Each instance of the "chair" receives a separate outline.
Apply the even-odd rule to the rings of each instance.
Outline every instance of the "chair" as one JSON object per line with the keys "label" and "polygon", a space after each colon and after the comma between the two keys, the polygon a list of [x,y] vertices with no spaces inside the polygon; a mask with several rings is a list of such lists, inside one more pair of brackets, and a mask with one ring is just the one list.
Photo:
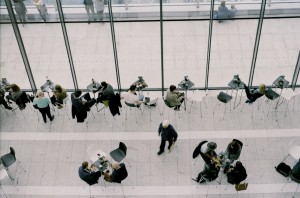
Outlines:
{"label": "chair", "polygon": [[[68,94],[67,97],[63,99],[63,105],[62,105],[58,103],[56,104],[57,106],[57,111],[59,116],[59,110],[64,110],[65,114],[67,114],[68,119],[70,120],[70,117],[68,113],[67,105],[70,100]],[[63,108],[58,108],[59,106]]]}
{"label": "chair", "polygon": [[[218,100],[223,103],[225,104],[225,108],[223,118],[224,119],[227,107],[226,108],[226,104],[230,102],[232,100],[232,96],[230,96],[230,95],[226,93],[221,91],[217,96]],[[215,110],[214,108],[213,114],[215,114],[215,113],[217,106],[216,104]],[[231,107],[230,108],[231,110]]]}
{"label": "chair", "polygon": [[[126,145],[122,142],[119,143],[119,148],[116,149],[110,152],[110,155],[116,162],[120,162],[125,158],[127,153],[127,149]],[[130,163],[126,160],[130,166],[131,167]]]}
{"label": "chair", "polygon": [[[273,102],[270,106],[268,110],[267,117],[268,115],[270,110],[273,105],[274,101],[279,98],[280,95],[276,92],[274,91],[270,88],[268,88],[265,92],[265,96],[266,96],[268,100],[272,100]],[[276,120],[277,122],[277,117]]]}
{"label": "chair", "polygon": [[99,103],[99,105],[103,105],[102,106],[101,108],[98,108],[98,104],[97,103],[96,104],[97,112],[99,112],[103,110],[104,110],[104,116],[105,114],[105,108],[108,108],[109,106],[110,100],[106,99],[108,100],[103,100],[103,101]]}
{"label": "chair", "polygon": [[291,181],[293,181],[297,183],[297,187],[295,192],[293,193],[292,198],[295,198],[295,194],[297,193],[299,187],[300,181],[300,179],[294,177],[292,173],[292,170],[289,176],[289,178],[285,184],[282,188],[281,191],[283,191],[283,190],[287,184],[288,183]]}
{"label": "chair", "polygon": [[[168,116],[168,120],[170,116],[170,111],[172,108],[175,112],[175,118],[177,114],[177,111],[174,110],[175,106],[171,106],[168,102],[168,101],[163,98],[165,105],[166,106],[169,108]],[[161,114],[164,114],[164,107],[163,109],[163,113]],[[179,118],[181,117],[179,116],[178,116]]]}
{"label": "chair", "polygon": [[150,122],[152,120],[151,117],[151,107],[157,106],[157,107],[159,110],[160,116],[161,114],[160,109],[158,103],[157,104],[158,98],[157,96],[154,100],[150,100],[150,101],[146,103],[145,101],[145,106],[147,106],[150,112]]}
{"label": "chair", "polygon": [[300,139],[292,139],[289,143],[289,152],[286,156],[281,162],[283,162],[290,156],[294,159],[290,162],[294,165],[297,162],[295,161],[300,159]]}
{"label": "chair", "polygon": [[200,110],[201,116],[202,118],[202,104],[201,106],[202,101],[206,95],[207,94],[203,91],[198,90],[194,90],[192,94],[190,94],[190,97],[192,100],[190,107],[190,109],[189,113],[191,113],[192,106],[194,102],[198,103],[199,101],[200,106]]}
{"label": "chair", "polygon": [[1,161],[7,172],[9,176],[13,181],[15,179],[12,176],[12,175],[9,170],[9,167],[16,162],[17,162],[17,166],[18,165],[22,168],[25,173],[27,171],[21,166],[20,161],[16,159],[15,152],[15,151],[11,146],[10,149],[10,153],[6,154],[2,156],[1,157]]}
{"label": "chair", "polygon": [[294,100],[293,109],[294,111],[295,101],[295,97],[300,94],[296,92],[291,89],[287,88],[285,89],[283,89],[281,94],[282,98],[282,102],[287,102],[287,108],[286,106],[285,117],[289,108],[289,102],[292,100]]}
{"label": "chair", "polygon": [[[135,112],[136,124],[138,122],[137,111],[138,108],[139,110],[140,106],[139,105],[128,103],[125,101],[126,106],[129,107],[130,111],[132,109],[130,108],[135,108]],[[126,113],[125,120],[127,120],[127,107],[126,109]]]}
{"label": "chair", "polygon": [[[7,176],[7,172],[3,169],[0,169],[0,181],[6,177]],[[1,185],[1,181],[0,184],[0,188],[2,191],[5,197],[7,198],[7,196],[4,191]]]}

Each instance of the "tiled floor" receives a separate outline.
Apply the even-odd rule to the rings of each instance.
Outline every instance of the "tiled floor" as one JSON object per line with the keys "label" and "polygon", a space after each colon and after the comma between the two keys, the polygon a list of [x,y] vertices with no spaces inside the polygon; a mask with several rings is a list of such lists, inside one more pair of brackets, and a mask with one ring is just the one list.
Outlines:
{"label": "tiled floor", "polygon": [[[289,111],[285,117],[286,103],[280,105],[276,112],[272,109],[267,117],[267,111],[271,102],[261,104],[263,108],[257,109],[257,103],[244,106],[244,98],[239,106],[235,110],[227,111],[223,121],[224,105],[217,106],[215,114],[211,113],[219,101],[213,97],[208,97],[201,103],[202,117],[200,111],[200,103],[188,104],[187,112],[182,108],[175,116],[175,111],[164,108],[163,100],[159,98],[159,106],[151,108],[151,112],[146,108],[143,113],[138,111],[138,123],[136,123],[134,109],[128,110],[127,120],[125,120],[125,109],[123,109],[120,116],[112,117],[108,109],[98,112],[94,106],[95,120],[91,114],[88,118],[88,123],[80,124],[69,118],[62,112],[53,112],[56,116],[53,123],[44,124],[39,113],[28,107],[23,112],[24,118],[19,110],[14,114],[8,111],[8,115],[1,109],[0,147],[2,155],[8,152],[10,146],[15,148],[17,157],[27,172],[14,165],[11,170],[16,179],[14,183],[6,177],[1,183],[3,190],[9,197],[24,198],[89,197],[89,188],[78,176],[78,168],[83,160],[89,160],[86,151],[89,145],[94,144],[107,153],[118,147],[119,141],[123,141],[128,147],[128,152],[125,163],[130,176],[123,182],[123,189],[126,197],[162,197],[166,198],[185,197],[234,198],[237,194],[233,186],[227,183],[226,177],[222,179],[221,186],[216,182],[200,185],[191,180],[203,169],[203,159],[192,160],[192,152],[199,142],[204,139],[215,141],[218,145],[217,152],[224,150],[231,139],[236,138],[241,139],[244,145],[240,159],[247,169],[249,186],[248,190],[238,193],[239,198],[287,198],[296,188],[296,184],[289,184],[282,192],[280,191],[287,179],[276,172],[274,168],[284,157],[288,152],[288,144],[291,139],[299,136],[300,97],[296,98],[294,111],[292,101],[289,106]],[[178,141],[174,149],[171,153],[166,152],[160,156],[156,154],[161,140],[157,135],[157,129],[160,122],[167,117],[177,130],[179,135]],[[106,183],[106,189],[101,182],[98,186],[93,186],[91,191],[94,197],[123,197],[121,186]],[[292,159],[288,159],[287,163],[292,163]],[[164,109],[163,115],[159,114]],[[298,192],[295,197],[300,197]],[[0,197],[4,197],[1,191]]]}

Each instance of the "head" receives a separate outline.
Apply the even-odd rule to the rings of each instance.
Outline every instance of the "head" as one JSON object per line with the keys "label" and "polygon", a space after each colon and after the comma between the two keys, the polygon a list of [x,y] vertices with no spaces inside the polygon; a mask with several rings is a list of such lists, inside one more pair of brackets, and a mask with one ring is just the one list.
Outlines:
{"label": "head", "polygon": [[62,87],[61,86],[57,84],[57,86],[56,84],[54,88],[55,90],[56,91],[60,93],[62,92]]}
{"label": "head", "polygon": [[36,94],[37,97],[39,98],[44,97],[44,93],[40,90],[38,90]]}
{"label": "head", "polygon": [[221,6],[225,7],[225,1],[221,1]]}
{"label": "head", "polygon": [[88,167],[88,163],[89,162],[86,161],[82,162],[82,165],[83,169],[87,169]]}
{"label": "head", "polygon": [[209,151],[213,151],[217,148],[217,144],[214,142],[209,142],[207,145],[207,146],[209,150]]}
{"label": "head", "polygon": [[176,88],[176,86],[175,85],[171,85],[169,88],[172,93]]}
{"label": "head", "polygon": [[136,85],[134,84],[130,86],[129,90],[131,91],[135,91],[136,89]]}
{"label": "head", "polygon": [[118,170],[120,167],[119,163],[114,163],[113,162],[112,167],[114,170]]}
{"label": "head", "polygon": [[264,85],[266,84],[261,83],[259,86],[259,92],[263,94],[265,93],[266,86]]}
{"label": "head", "polygon": [[235,141],[231,141],[233,142],[230,142],[228,146],[228,150],[234,151],[238,151],[240,147],[238,143]]}
{"label": "head", "polygon": [[231,9],[235,9],[235,5],[231,5]]}
{"label": "head", "polygon": [[20,90],[19,86],[15,84],[11,84],[10,87],[13,92],[16,92],[20,91]]}
{"label": "head", "polygon": [[104,81],[102,81],[101,84],[102,87],[105,88],[107,87],[107,83]]}
{"label": "head", "polygon": [[81,96],[82,92],[81,90],[77,90],[74,92],[74,96],[77,97],[77,98]]}
{"label": "head", "polygon": [[167,128],[168,127],[170,123],[169,124],[169,120],[164,120],[162,124],[163,128]]}
{"label": "head", "polygon": [[242,165],[243,164],[239,161],[237,161],[236,164],[235,168],[236,167],[241,167]]}

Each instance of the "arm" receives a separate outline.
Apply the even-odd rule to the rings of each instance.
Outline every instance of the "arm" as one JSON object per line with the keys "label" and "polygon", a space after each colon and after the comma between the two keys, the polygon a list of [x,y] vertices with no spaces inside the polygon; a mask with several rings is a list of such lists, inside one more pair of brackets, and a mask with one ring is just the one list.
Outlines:
{"label": "arm", "polygon": [[178,141],[177,140],[178,135],[173,126],[171,124],[170,126],[171,128],[170,129],[172,133],[173,139],[174,142]]}
{"label": "arm", "polygon": [[158,133],[158,135],[159,137],[162,131],[162,122],[159,126]]}

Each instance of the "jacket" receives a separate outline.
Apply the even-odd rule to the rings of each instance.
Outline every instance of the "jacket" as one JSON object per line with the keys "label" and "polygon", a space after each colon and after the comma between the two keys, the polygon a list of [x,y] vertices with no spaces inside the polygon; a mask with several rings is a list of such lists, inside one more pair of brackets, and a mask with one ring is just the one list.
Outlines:
{"label": "jacket", "polygon": [[98,180],[101,175],[101,172],[100,171],[94,172],[83,169],[83,168],[84,167],[80,166],[78,171],[79,175],[80,178],[90,185],[92,185],[98,183]]}
{"label": "jacket", "polygon": [[121,163],[120,166],[120,168],[116,170],[113,171],[111,176],[112,178],[112,182],[119,183],[126,178],[127,178],[128,174],[126,167],[124,163]]}
{"label": "jacket", "polygon": [[163,140],[172,141],[172,140],[175,141],[177,140],[178,135],[173,126],[170,123],[169,126],[167,128],[163,128],[162,123],[159,125],[158,134],[162,136],[161,137]]}
{"label": "jacket", "polygon": [[115,116],[116,114],[120,115],[120,111],[119,108],[123,108],[122,107],[120,99],[120,96],[118,92],[117,94],[112,96],[109,101],[109,108],[112,115]]}
{"label": "jacket", "polygon": [[73,104],[72,106],[72,117],[74,120],[76,116],[77,120],[77,122],[84,122],[84,121],[87,117],[87,112],[85,111],[78,112],[75,106]]}
{"label": "jacket", "polygon": [[181,105],[181,100],[182,100],[184,96],[181,96],[179,92],[175,90],[172,92],[171,93],[170,89],[168,89],[167,92],[165,100],[168,102],[171,107],[175,107],[176,106]]}

